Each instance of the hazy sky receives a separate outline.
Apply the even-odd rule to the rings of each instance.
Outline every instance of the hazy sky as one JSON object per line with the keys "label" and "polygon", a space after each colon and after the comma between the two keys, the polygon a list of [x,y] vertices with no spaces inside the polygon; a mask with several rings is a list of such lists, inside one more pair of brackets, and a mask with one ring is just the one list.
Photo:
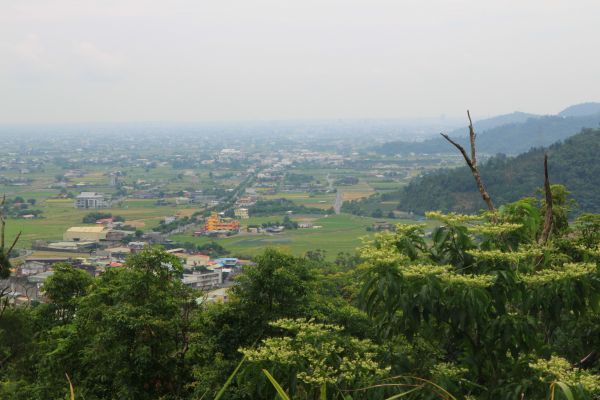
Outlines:
{"label": "hazy sky", "polygon": [[0,122],[189,121],[243,119],[419,117],[463,114],[468,107],[477,115],[490,115],[518,110],[550,114],[576,102],[600,100],[600,1],[501,0],[426,1],[279,0],[0,0]]}

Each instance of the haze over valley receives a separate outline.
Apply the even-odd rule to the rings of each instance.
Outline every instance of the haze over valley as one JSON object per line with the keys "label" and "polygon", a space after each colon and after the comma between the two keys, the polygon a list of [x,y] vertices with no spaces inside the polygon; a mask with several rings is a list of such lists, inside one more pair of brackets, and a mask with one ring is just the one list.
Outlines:
{"label": "haze over valley", "polygon": [[345,0],[293,1],[258,0],[207,2],[184,0],[3,0],[0,9],[0,399],[247,400],[253,399],[310,400],[513,400],[591,400],[600,398],[600,57],[599,3],[587,0],[518,2]]}

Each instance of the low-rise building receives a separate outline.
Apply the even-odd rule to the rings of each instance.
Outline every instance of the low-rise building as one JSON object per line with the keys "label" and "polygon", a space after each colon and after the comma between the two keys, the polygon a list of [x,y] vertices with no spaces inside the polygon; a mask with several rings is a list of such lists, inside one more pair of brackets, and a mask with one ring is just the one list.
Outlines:
{"label": "low-rise building", "polygon": [[199,304],[203,304],[204,302],[209,303],[223,303],[229,301],[228,288],[220,288],[208,292],[202,297],[197,298],[196,301]]}
{"label": "low-rise building", "polygon": [[212,215],[206,218],[205,226],[205,230],[207,233],[223,231],[221,232],[238,232],[240,227],[240,222],[236,220],[229,218],[224,218],[220,217],[218,213],[213,213]]}
{"label": "low-rise building", "polygon": [[186,205],[190,204],[191,200],[190,198],[186,197],[177,197],[175,200],[175,204],[178,205]]}
{"label": "low-rise building", "polygon": [[209,264],[210,258],[209,256],[201,254],[189,254],[191,255],[186,255],[183,257],[185,261],[186,266],[188,267],[205,266]]}
{"label": "low-rise building", "polygon": [[244,207],[246,208],[256,204],[257,200],[256,196],[246,195],[241,197],[236,201],[236,205],[240,207]]}
{"label": "low-rise building", "polygon": [[106,235],[106,240],[109,241],[114,241],[112,242],[120,241],[125,238],[125,237],[134,235],[135,232],[131,231],[120,230],[114,229],[109,229]]}
{"label": "low-rise building", "polygon": [[77,253],[88,252],[92,250],[97,247],[97,241],[83,240],[75,241],[54,241],[48,242],[42,246],[36,246],[37,249],[42,250],[52,251],[69,252],[73,252]]}
{"label": "low-rise building", "polygon": [[137,241],[133,241],[128,243],[128,248],[130,249],[131,253],[135,253],[140,251],[144,249],[144,247],[148,245],[146,242]]}
{"label": "low-rise building", "polygon": [[110,198],[106,195],[102,193],[92,192],[82,192],[75,198],[74,205],[75,208],[85,209],[89,209],[110,208],[111,204]]}
{"label": "low-rise building", "polygon": [[249,217],[249,213],[247,208],[237,208],[234,210],[234,214],[236,218],[244,219],[248,219]]}
{"label": "low-rise building", "polygon": [[191,274],[184,274],[182,280],[183,283],[187,286],[194,289],[208,289],[217,287],[223,284],[223,275],[221,270],[214,270],[216,271],[204,272],[195,272]]}
{"label": "low-rise building", "polygon": [[72,227],[67,230],[63,236],[64,241],[93,241],[97,242],[106,239],[107,234],[110,230],[104,226],[86,226],[84,227]]}
{"label": "low-rise building", "polygon": [[132,250],[128,247],[122,246],[117,247],[108,248],[105,250],[108,254],[109,259],[113,259],[122,260],[128,257]]}
{"label": "low-rise building", "polygon": [[375,231],[392,231],[392,232],[396,230],[396,228],[395,224],[385,221],[378,221],[372,224],[372,230]]}

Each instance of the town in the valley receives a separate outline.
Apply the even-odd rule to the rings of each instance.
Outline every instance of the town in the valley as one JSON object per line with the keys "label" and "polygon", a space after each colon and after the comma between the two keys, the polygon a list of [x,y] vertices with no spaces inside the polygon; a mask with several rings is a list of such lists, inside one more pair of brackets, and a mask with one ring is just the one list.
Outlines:
{"label": "town in the valley", "polygon": [[225,301],[233,278],[265,247],[275,247],[299,256],[317,249],[319,255],[332,261],[337,257],[353,253],[363,237],[382,230],[393,230],[396,223],[423,218],[397,207],[396,194],[410,179],[438,167],[459,165],[460,159],[453,155],[429,155],[387,156],[368,151],[363,137],[357,135],[353,145],[342,144],[337,136],[315,136],[293,135],[284,139],[274,135],[254,135],[223,137],[197,137],[193,135],[149,136],[143,140],[138,131],[122,136],[94,133],[84,137],[68,132],[50,139],[10,139],[0,155],[0,189],[5,195],[2,211],[6,221],[6,234],[9,239],[21,234],[11,254],[14,271],[4,283],[12,303],[44,302],[44,281],[53,274],[53,265],[66,262],[95,276],[111,268],[124,268],[126,258],[148,246],[161,246],[181,260],[184,270],[181,280],[188,286],[198,290],[198,301]]}

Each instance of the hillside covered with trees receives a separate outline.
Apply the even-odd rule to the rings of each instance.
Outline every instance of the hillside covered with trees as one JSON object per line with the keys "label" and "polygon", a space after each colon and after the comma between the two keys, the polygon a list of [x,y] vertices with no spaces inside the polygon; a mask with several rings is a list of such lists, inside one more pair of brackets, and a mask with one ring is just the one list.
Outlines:
{"label": "hillside covered with trees", "polygon": [[[516,157],[509,157],[501,155],[492,158],[480,166],[488,191],[497,204],[504,204],[528,196],[534,196],[543,183],[543,153],[548,152],[550,163],[550,178],[552,182],[567,185],[579,207],[576,212],[600,212],[600,129],[587,129],[567,140],[552,145],[546,149],[540,148],[533,149]],[[484,207],[468,167],[463,167],[451,170],[440,170],[414,180],[401,191],[398,209],[422,214],[430,210],[453,211],[461,212],[478,210]],[[446,142],[445,146],[452,150],[452,146]]]}
{"label": "hillside covered with trees", "polygon": [[[515,155],[525,152],[535,147],[543,147],[567,138],[579,132],[584,128],[596,128],[600,123],[600,111],[597,103],[585,103],[585,104],[569,107],[557,115],[545,116],[537,116],[529,114],[517,113],[518,118],[504,118],[497,120],[498,124],[486,124],[482,122],[473,124],[478,134],[478,149],[480,153],[494,155],[499,153]],[[420,154],[453,153],[453,149],[441,136],[420,142],[389,142],[375,148],[377,152],[390,155],[415,153]],[[453,137],[458,143],[464,145],[468,144],[468,129],[464,128],[449,132],[449,136]]]}

